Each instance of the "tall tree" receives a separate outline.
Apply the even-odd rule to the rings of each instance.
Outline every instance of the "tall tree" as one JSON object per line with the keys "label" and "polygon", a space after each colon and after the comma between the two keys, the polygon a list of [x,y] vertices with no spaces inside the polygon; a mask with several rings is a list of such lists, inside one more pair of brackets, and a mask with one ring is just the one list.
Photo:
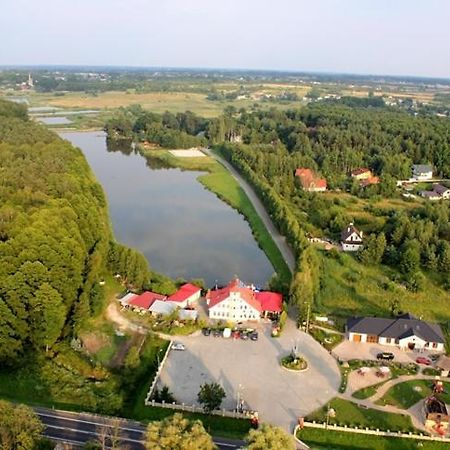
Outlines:
{"label": "tall tree", "polygon": [[38,417],[31,408],[24,405],[15,405],[5,401],[0,400],[0,446],[2,450],[33,450],[41,437],[44,427]]}
{"label": "tall tree", "polygon": [[226,396],[224,389],[217,383],[203,383],[200,387],[198,394],[198,399],[199,403],[203,405],[204,411],[208,413],[219,408],[223,400]]}
{"label": "tall tree", "polygon": [[287,434],[285,431],[278,427],[273,426],[264,422],[258,430],[251,430],[245,440],[246,441],[248,450],[295,450],[296,446],[293,437]]}
{"label": "tall tree", "polygon": [[190,421],[182,416],[179,412],[159,422],[151,422],[148,426],[146,434],[145,444],[146,450],[214,450],[217,448],[213,442],[212,438],[205,430],[201,422],[197,420],[195,421]]}

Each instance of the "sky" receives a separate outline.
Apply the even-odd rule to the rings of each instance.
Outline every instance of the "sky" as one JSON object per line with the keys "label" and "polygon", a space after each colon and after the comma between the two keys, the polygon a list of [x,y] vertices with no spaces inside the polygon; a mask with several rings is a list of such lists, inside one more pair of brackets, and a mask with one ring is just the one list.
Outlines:
{"label": "sky", "polygon": [[0,65],[88,65],[262,69],[365,74],[407,75],[450,78],[450,0],[133,0],[0,0]]}

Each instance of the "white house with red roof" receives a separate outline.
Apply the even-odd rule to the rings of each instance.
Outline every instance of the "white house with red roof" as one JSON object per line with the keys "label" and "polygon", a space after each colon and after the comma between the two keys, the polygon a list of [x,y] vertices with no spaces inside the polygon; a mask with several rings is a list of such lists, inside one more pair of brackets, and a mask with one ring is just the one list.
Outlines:
{"label": "white house with red roof", "polygon": [[210,319],[215,319],[234,322],[239,321],[258,321],[263,316],[270,314],[278,314],[282,312],[282,298],[281,294],[270,292],[258,292],[246,285],[236,278],[229,283],[225,288],[209,291],[206,297]]}
{"label": "white house with red roof", "polygon": [[164,295],[148,291],[147,291],[139,295],[136,295],[129,300],[128,304],[131,308],[136,309],[143,311],[148,311],[155,301],[158,300],[162,301],[166,299],[166,296]]}
{"label": "white house with red roof", "polygon": [[201,295],[201,288],[190,283],[188,283],[181,286],[178,291],[173,294],[165,300],[174,304],[180,308],[185,308],[191,305],[195,302],[200,299]]}

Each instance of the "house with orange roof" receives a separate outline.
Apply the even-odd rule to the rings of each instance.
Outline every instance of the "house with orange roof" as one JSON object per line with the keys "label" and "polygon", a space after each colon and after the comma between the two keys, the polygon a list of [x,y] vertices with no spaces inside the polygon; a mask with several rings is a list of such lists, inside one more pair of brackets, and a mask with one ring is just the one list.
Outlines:
{"label": "house with orange roof", "polygon": [[282,311],[282,294],[271,292],[258,292],[253,288],[244,284],[243,282],[236,278],[230,282],[227,286],[221,289],[212,290],[207,293],[206,300],[210,318],[215,319],[234,322],[243,321],[258,321],[262,317],[270,315],[279,315]]}
{"label": "house with orange roof", "polygon": [[361,187],[366,187],[370,185],[377,184],[381,181],[380,180],[379,177],[373,175],[372,171],[368,168],[363,167],[365,168],[359,168],[352,170],[350,174],[351,178],[358,180]]}
{"label": "house with orange roof", "polygon": [[298,179],[302,187],[305,191],[312,192],[321,192],[326,191],[327,187],[327,183],[326,179],[318,177],[311,169],[307,168],[299,168],[295,170],[295,175]]}

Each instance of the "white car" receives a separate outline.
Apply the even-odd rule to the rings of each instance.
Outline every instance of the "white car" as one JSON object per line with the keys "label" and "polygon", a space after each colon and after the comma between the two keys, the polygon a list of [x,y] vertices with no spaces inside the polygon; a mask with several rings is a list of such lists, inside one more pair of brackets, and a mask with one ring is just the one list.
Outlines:
{"label": "white car", "polygon": [[174,343],[171,348],[172,348],[172,350],[184,351],[186,348],[184,344],[180,343]]}

